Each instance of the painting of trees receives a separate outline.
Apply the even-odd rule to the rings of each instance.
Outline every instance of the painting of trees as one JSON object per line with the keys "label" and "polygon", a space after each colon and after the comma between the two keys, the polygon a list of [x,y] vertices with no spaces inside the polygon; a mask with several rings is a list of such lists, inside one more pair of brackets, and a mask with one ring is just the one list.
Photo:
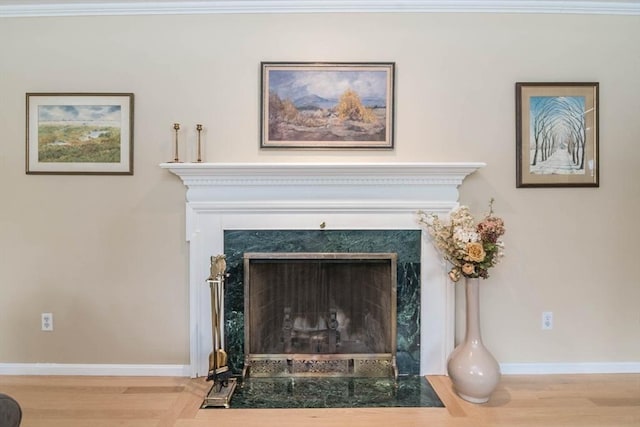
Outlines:
{"label": "painting of trees", "polygon": [[578,96],[566,97],[536,96],[530,98],[531,160],[530,166],[532,172],[574,173],[584,171],[585,161],[586,130],[585,125],[585,98]]}
{"label": "painting of trees", "polygon": [[359,121],[367,123],[375,123],[377,119],[373,110],[364,106],[361,101],[357,93],[353,90],[349,88],[342,95],[336,108],[338,116],[341,120],[348,120]]}

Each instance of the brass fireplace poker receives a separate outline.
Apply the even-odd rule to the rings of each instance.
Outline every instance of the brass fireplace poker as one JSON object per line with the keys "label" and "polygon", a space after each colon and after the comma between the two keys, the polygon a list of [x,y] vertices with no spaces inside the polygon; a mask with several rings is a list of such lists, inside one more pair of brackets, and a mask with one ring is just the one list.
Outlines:
{"label": "brass fireplace poker", "polygon": [[212,338],[213,350],[209,356],[209,369],[207,381],[214,381],[212,386],[201,407],[211,407],[215,406],[228,408],[230,403],[231,398],[236,386],[236,381],[227,363],[227,354],[224,348],[224,284],[226,276],[226,264],[225,255],[211,256],[210,275],[207,281],[209,283],[211,291],[211,308]]}

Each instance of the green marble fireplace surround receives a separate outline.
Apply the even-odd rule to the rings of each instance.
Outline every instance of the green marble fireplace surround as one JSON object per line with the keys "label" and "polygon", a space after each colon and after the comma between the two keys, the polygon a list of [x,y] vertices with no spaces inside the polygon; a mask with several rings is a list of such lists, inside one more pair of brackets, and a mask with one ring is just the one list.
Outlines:
{"label": "green marble fireplace surround", "polygon": [[417,230],[228,230],[224,232],[224,252],[227,258],[228,274],[226,285],[225,310],[225,321],[227,348],[232,368],[236,373],[242,372],[244,353],[244,282],[243,255],[248,252],[285,253],[393,253],[398,254],[397,269],[397,365],[399,375],[418,375],[420,368],[420,260],[421,232]]}

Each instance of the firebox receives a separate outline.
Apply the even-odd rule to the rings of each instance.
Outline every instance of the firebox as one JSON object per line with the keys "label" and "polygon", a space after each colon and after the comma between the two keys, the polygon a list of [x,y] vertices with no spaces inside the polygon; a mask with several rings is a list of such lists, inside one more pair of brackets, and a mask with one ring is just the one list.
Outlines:
{"label": "firebox", "polygon": [[397,255],[393,253],[244,253],[245,340],[245,357],[243,375],[255,377],[277,377],[288,376],[299,377],[328,376],[357,377],[397,377],[396,354],[396,323]]}

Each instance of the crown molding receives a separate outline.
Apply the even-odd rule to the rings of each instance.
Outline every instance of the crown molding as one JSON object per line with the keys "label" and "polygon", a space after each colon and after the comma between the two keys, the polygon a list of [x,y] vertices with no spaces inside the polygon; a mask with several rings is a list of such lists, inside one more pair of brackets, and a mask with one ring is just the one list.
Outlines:
{"label": "crown molding", "polygon": [[74,16],[209,14],[276,13],[410,13],[505,13],[574,14],[635,15],[640,15],[640,3],[628,1],[585,1],[569,0],[561,1],[539,0],[405,0],[401,1],[395,0],[211,0],[189,1],[118,1],[91,3],[62,0],[56,3],[39,4],[35,3],[0,4],[0,17],[41,17]]}

